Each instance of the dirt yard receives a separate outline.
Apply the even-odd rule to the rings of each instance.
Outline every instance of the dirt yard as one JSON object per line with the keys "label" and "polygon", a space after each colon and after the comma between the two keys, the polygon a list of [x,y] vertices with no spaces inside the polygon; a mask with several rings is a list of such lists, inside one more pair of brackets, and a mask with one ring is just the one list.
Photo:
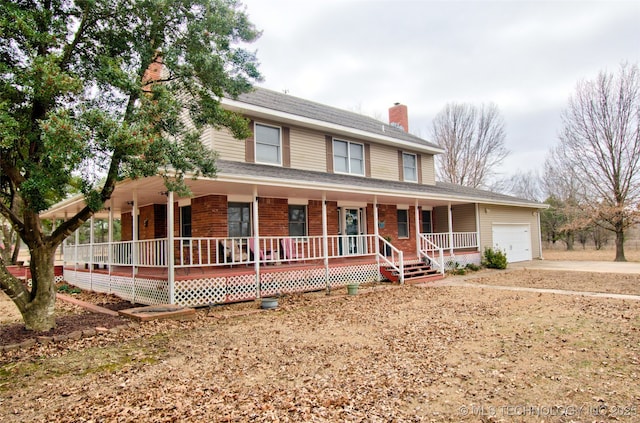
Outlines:
{"label": "dirt yard", "polygon": [[[0,353],[0,422],[88,421],[153,422],[186,421],[366,421],[370,422],[459,421],[640,421],[640,303],[635,301],[495,290],[487,288],[398,286],[378,285],[349,298],[341,292],[307,294],[283,298],[277,311],[260,311],[254,302],[199,310],[195,320],[182,322],[169,321],[134,324],[120,331]],[[598,287],[601,292],[637,291],[638,280],[625,275],[516,270],[504,272],[481,271],[464,280],[471,283],[579,289]]]}

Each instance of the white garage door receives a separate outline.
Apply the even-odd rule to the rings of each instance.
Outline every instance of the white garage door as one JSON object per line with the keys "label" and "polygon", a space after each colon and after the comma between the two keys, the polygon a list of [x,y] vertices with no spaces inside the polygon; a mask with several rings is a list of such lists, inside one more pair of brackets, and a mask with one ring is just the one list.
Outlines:
{"label": "white garage door", "polygon": [[494,249],[499,249],[505,252],[507,257],[507,262],[515,262],[532,260],[530,228],[528,224],[493,224],[492,228]]}

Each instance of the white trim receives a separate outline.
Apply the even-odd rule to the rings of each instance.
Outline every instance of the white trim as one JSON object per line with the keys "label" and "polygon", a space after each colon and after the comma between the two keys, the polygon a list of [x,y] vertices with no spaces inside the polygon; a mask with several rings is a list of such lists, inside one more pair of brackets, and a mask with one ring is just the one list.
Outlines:
{"label": "white trim", "polygon": [[309,201],[308,199],[304,198],[289,198],[288,201],[288,205],[304,205],[304,206],[308,205]]}
{"label": "white trim", "polygon": [[338,207],[349,208],[366,208],[367,206],[367,202],[344,201],[338,201],[337,204]]}
{"label": "white trim", "polygon": [[396,207],[397,210],[409,210],[410,206],[407,204],[397,204]]}
{"label": "white trim", "polygon": [[[446,151],[438,147],[424,146],[413,142],[401,140],[388,136],[380,135],[369,132],[315,119],[300,116],[246,103],[236,100],[226,98],[222,98],[221,104],[228,109],[242,113],[250,114],[249,112],[257,113],[264,118],[269,118],[275,120],[283,120],[307,127],[321,130],[327,132],[328,130],[342,134],[349,135],[362,139],[377,141],[389,145],[399,146],[417,151],[424,152],[431,154],[440,154]],[[380,122],[383,128],[391,126]]]}
{"label": "white trim", "polygon": [[249,203],[253,202],[253,198],[254,199],[252,195],[231,194],[227,196],[227,202]]}

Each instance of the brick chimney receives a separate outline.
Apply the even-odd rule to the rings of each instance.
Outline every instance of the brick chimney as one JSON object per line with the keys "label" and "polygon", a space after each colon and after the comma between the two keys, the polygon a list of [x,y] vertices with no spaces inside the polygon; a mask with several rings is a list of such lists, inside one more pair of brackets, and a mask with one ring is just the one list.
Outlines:
{"label": "brick chimney", "polygon": [[389,110],[389,124],[393,126],[401,127],[405,132],[408,132],[408,113],[407,106],[399,103],[395,103]]}
{"label": "brick chimney", "polygon": [[151,84],[148,84],[149,82],[159,81],[161,78],[163,63],[161,52],[157,51],[155,57],[153,61],[145,71],[142,80],[143,84],[147,84],[143,86],[142,90],[146,92],[151,92]]}

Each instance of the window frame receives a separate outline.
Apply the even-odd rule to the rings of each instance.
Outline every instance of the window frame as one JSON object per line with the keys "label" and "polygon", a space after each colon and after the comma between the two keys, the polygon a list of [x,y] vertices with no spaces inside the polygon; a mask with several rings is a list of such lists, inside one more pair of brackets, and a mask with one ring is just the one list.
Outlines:
{"label": "window frame", "polygon": [[[409,224],[409,211],[406,209],[397,209],[397,223],[398,239],[405,239],[410,237]],[[401,213],[404,214],[404,220],[401,220]]]}
{"label": "window frame", "polygon": [[[365,144],[363,143],[336,138],[333,138],[332,143],[332,153],[333,165],[334,173],[345,174],[359,176],[366,176],[366,155]],[[357,160],[352,157],[352,152],[351,150],[352,146],[357,146],[360,148],[362,159],[361,157],[361,161],[362,173],[357,173],[353,171],[352,166],[352,160]],[[346,148],[347,156],[336,156],[336,143],[341,143],[346,144],[347,150]],[[346,158],[347,171],[337,170],[336,161],[336,157]]]}
{"label": "window frame", "polygon": [[[247,238],[252,236],[252,222],[251,203],[237,202],[229,202],[227,205],[227,234],[229,238]],[[246,221],[242,220],[243,214],[241,210],[240,221],[232,221],[240,224],[240,235],[232,235],[230,231],[231,231],[231,222],[229,214],[230,209],[237,207],[241,209],[248,208],[248,220]],[[246,222],[247,224],[248,233],[244,234],[242,232],[242,227]]]}
{"label": "window frame", "polygon": [[[418,181],[418,159],[417,154],[413,153],[403,152],[402,153],[403,180],[404,182],[408,182],[417,183]],[[406,160],[410,155],[413,159],[413,168],[408,168],[406,164],[408,160]],[[412,169],[415,179],[407,179],[407,169]]]}
{"label": "window frame", "polygon": [[[429,233],[433,233],[433,221],[432,219],[433,215],[432,210],[422,210],[421,213],[421,233]],[[425,232],[425,223],[428,223],[428,227],[429,231]],[[428,219],[425,219],[425,214],[428,213]]]}
{"label": "window frame", "polygon": [[[288,207],[288,229],[290,237],[308,237],[308,220],[307,205],[297,205],[289,204]],[[303,219],[305,221],[291,221],[291,214],[292,210],[302,210],[304,214]],[[292,225],[302,225],[302,234],[292,234]]]}
{"label": "window frame", "polygon": [[[283,130],[281,126],[267,124],[259,122],[254,122],[254,153],[255,163],[270,165],[275,166],[282,166],[283,160]],[[277,146],[259,141],[258,136],[258,132],[257,127],[262,127],[274,129],[277,129],[278,133],[278,142]],[[267,160],[261,159],[258,150],[259,146],[276,148],[277,150],[278,161],[274,162]]]}
{"label": "window frame", "polygon": [[[192,238],[192,209],[191,205],[179,206],[180,212],[180,238]],[[188,210],[188,222],[185,221],[185,211]]]}

